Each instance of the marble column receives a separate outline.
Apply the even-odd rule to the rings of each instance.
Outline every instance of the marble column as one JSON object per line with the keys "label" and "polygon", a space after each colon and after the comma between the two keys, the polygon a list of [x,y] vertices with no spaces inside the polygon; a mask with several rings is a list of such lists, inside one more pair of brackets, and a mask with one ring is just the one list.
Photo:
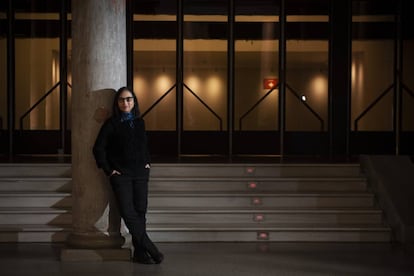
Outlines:
{"label": "marble column", "polygon": [[113,196],[107,179],[101,170],[97,168],[92,152],[92,148],[98,132],[103,122],[111,113],[113,96],[116,89],[126,85],[126,27],[125,0],[72,0],[72,53],[71,57],[72,67],[72,199],[73,229],[67,240],[67,247],[61,251],[61,261],[82,260],[130,260],[130,249],[121,249],[125,240],[120,233],[120,218],[113,200]]}

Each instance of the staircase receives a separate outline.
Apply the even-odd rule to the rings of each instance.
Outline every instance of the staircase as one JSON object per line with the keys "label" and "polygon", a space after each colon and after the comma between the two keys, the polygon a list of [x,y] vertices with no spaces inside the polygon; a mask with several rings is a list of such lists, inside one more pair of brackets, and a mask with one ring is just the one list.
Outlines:
{"label": "staircase", "polygon": [[[245,242],[258,241],[291,242],[389,242],[391,238],[391,230],[384,221],[382,211],[377,207],[374,194],[370,190],[358,164],[181,164],[153,164],[151,171],[149,206],[147,218],[149,235],[157,242],[241,241]],[[2,164],[0,168],[0,242],[62,242],[71,229],[70,165],[58,164]]]}
{"label": "staircase", "polygon": [[71,167],[67,164],[0,164],[0,242],[60,242],[64,241],[71,230]]}

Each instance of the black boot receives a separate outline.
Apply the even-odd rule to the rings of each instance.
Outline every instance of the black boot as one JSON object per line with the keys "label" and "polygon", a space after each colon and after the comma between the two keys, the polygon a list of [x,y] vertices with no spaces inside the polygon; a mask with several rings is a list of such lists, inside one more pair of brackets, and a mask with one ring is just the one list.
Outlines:
{"label": "black boot", "polygon": [[154,264],[154,262],[143,247],[143,246],[135,242],[134,243],[134,247],[133,262],[141,263],[142,264]]}
{"label": "black boot", "polygon": [[134,252],[133,261],[134,262],[144,264],[154,264],[154,261],[144,252],[145,253],[140,252],[142,253],[136,254]]}
{"label": "black boot", "polygon": [[146,233],[143,236],[142,241],[142,245],[154,261],[156,264],[160,264],[163,261],[164,257],[164,256],[158,249],[155,245],[150,239]]}

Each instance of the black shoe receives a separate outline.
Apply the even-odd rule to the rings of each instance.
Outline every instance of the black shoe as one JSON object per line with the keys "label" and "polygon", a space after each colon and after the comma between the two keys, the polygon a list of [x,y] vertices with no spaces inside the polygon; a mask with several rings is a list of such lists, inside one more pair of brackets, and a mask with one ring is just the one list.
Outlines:
{"label": "black shoe", "polygon": [[150,239],[147,234],[144,234],[142,241],[142,244],[145,249],[157,265],[158,264],[159,264],[164,260],[164,256],[158,249],[155,245]]}
{"label": "black shoe", "polygon": [[133,258],[133,262],[144,264],[154,264],[153,260],[145,253],[141,253],[137,254],[134,254]]}
{"label": "black shoe", "polygon": [[154,261],[156,264],[160,264],[164,259],[164,255],[162,253],[158,252],[158,254],[154,256],[152,254],[151,256]]}

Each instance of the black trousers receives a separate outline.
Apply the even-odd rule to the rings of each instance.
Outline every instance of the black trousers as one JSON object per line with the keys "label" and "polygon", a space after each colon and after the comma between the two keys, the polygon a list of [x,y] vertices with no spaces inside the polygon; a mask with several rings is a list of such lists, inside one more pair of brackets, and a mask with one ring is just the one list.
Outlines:
{"label": "black trousers", "polygon": [[132,237],[132,241],[136,252],[146,251],[143,243],[148,239],[146,232],[146,217],[148,201],[148,176],[138,177],[134,177],[123,175],[114,175],[110,177],[110,182],[118,204],[120,213]]}

